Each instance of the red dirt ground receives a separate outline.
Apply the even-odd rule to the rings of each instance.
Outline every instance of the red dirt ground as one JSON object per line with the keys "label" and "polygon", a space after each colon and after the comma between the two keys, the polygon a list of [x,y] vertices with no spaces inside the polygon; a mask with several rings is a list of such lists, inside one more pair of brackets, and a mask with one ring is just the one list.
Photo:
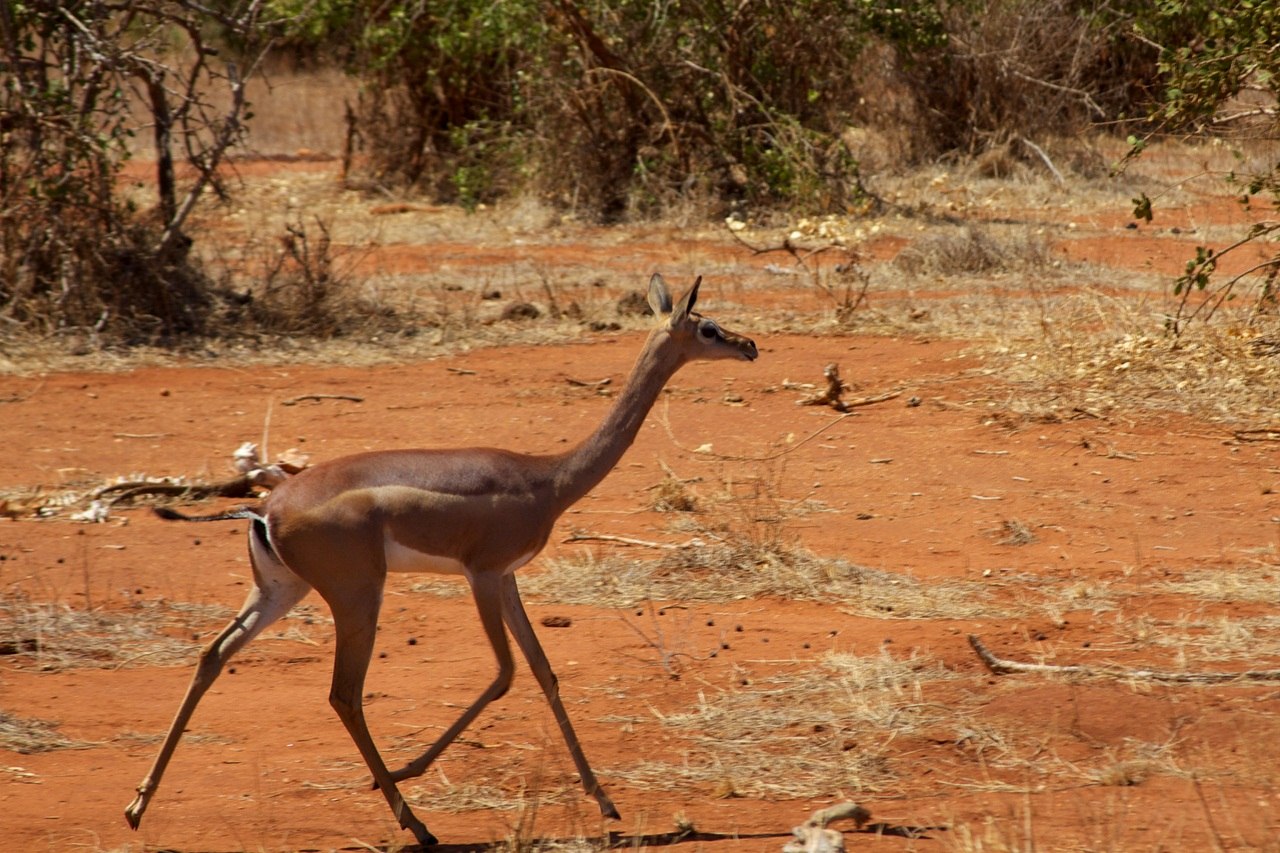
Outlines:
{"label": "red dirt ground", "polygon": [[[540,630],[587,752],[624,817],[605,826],[577,793],[525,817],[524,837],[544,841],[613,832],[620,846],[687,851],[776,851],[812,810],[849,798],[872,809],[873,827],[846,837],[851,848],[873,850],[1280,850],[1280,818],[1274,746],[1280,736],[1280,693],[1275,685],[1202,686],[988,673],[965,640],[978,633],[996,654],[1021,660],[1172,669],[1234,670],[1278,665],[1274,641],[1253,657],[1210,663],[1150,644],[1145,635],[1180,623],[1274,616],[1274,602],[1215,602],[1172,593],[1160,585],[1208,570],[1247,570],[1275,579],[1279,474],[1274,443],[1237,441],[1228,426],[1136,411],[1127,419],[1023,420],[1009,413],[1010,389],[960,342],[904,337],[755,334],[761,350],[757,363],[691,365],[674,379],[665,403],[671,434],[652,416],[618,470],[562,520],[544,557],[595,551],[650,557],[652,553],[562,541],[572,531],[676,542],[668,514],[646,509],[665,468],[709,483],[763,477],[782,497],[819,499],[828,510],[786,521],[786,533],[815,553],[933,583],[968,580],[994,601],[1028,605],[1016,619],[873,618],[844,606],[773,599],[687,604],[651,616],[531,601],[532,617],[569,616],[570,628]],[[32,655],[0,661],[0,709],[19,717],[53,721],[87,748],[0,756],[0,838],[9,850],[356,850],[406,844],[326,700],[333,639],[323,623],[251,645],[207,695],[137,834],[121,815],[156,746],[126,733],[162,733],[191,674],[189,665],[42,670]],[[397,366],[145,367],[121,371],[0,376],[0,417],[9,451],[0,459],[0,482],[12,488],[92,480],[130,473],[222,478],[235,445],[259,438],[269,406],[272,448],[298,446],[317,460],[368,449],[485,444],[541,453],[582,438],[603,415],[610,400],[565,379],[624,379],[642,340],[627,331],[560,346],[494,348]],[[698,750],[697,743],[660,725],[657,717],[775,674],[806,668],[831,652],[939,661],[952,678],[925,683],[918,701],[955,708],[955,717],[887,745],[890,780],[869,791],[839,785],[811,800],[731,796],[723,783],[652,792],[611,777],[643,758],[679,764]],[[151,601],[238,607],[249,575],[242,523],[189,527],[163,523],[143,509],[123,509],[105,525],[25,518],[0,522],[3,594],[123,613]],[[392,578],[366,697],[371,728],[392,765],[419,752],[488,683],[494,669],[468,599],[409,592],[413,578]],[[522,664],[515,683],[413,788],[475,782],[508,792],[573,789],[573,771],[539,692]],[[903,394],[840,419],[829,409],[800,407],[786,380],[816,382],[825,363],[838,362],[864,395],[901,388]],[[417,809],[447,850],[471,849],[512,836],[520,814],[481,808],[453,813]],[[1071,249],[1123,270],[1140,268],[1154,238],[1114,228],[1089,235]],[[674,680],[629,620],[661,627],[689,656]],[[1115,781],[1098,773],[1140,753],[1143,744],[1166,748],[1147,773]],[[714,461],[686,449],[710,443],[717,454],[757,458],[791,446],[783,464]],[[725,241],[705,248],[722,263],[760,264],[741,247]],[[1041,587],[1076,590],[1077,608],[1038,606]],[[963,734],[987,725],[1009,738],[1007,754]],[[1035,533],[1033,543],[1003,545],[1002,525],[1015,519]],[[638,249],[633,278],[641,284],[664,245]],[[348,394],[364,400],[280,405],[300,394]],[[720,275],[705,282],[701,308],[715,317]],[[193,617],[187,632],[207,637],[225,617]],[[680,812],[698,832],[681,840],[667,835]],[[1091,606],[1100,589],[1115,599],[1111,610]]]}

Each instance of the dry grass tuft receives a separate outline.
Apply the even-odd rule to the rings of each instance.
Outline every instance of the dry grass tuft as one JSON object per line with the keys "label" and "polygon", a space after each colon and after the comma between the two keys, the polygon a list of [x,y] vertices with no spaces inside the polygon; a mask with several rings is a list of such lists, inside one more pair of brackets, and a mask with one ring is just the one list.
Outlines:
{"label": "dry grass tuft", "polygon": [[550,790],[526,790],[516,793],[501,787],[467,782],[457,784],[447,783],[442,786],[416,786],[406,792],[406,798],[413,807],[429,812],[457,813],[471,811],[514,811],[530,806],[559,804],[576,800],[578,790],[566,787]]}
{"label": "dry grass tuft", "polygon": [[985,275],[1009,272],[1024,272],[1052,266],[1055,260],[1048,241],[1041,236],[1025,230],[1006,236],[998,236],[984,226],[971,225],[955,230],[940,231],[919,237],[901,251],[894,261],[895,266],[912,275],[952,276],[967,275]]}
{"label": "dry grass tuft", "polygon": [[90,748],[93,744],[68,738],[57,732],[57,724],[45,721],[21,718],[0,709],[0,749],[6,750],[22,754],[28,754],[65,749],[79,749]]}
{"label": "dry grass tuft", "polygon": [[653,488],[650,508],[658,512],[696,512],[699,508],[699,501],[687,482],[668,472],[661,482]]}
{"label": "dry grass tuft", "polygon": [[1127,635],[1136,643],[1144,646],[1173,650],[1179,667],[1215,668],[1225,661],[1247,661],[1252,668],[1261,668],[1264,661],[1280,658],[1280,616],[1239,617],[1224,615],[1213,617],[1199,615],[1167,620],[1143,616],[1127,619],[1124,625]]}
{"label": "dry grass tuft", "polygon": [[1179,580],[1164,581],[1160,587],[1171,592],[1211,601],[1224,602],[1249,602],[1272,605],[1277,599],[1277,590],[1280,586],[1280,567],[1266,564],[1228,569],[1217,569],[1188,572]]}
{"label": "dry grass tuft", "polygon": [[1002,521],[999,530],[999,540],[1000,544],[1015,546],[1031,544],[1037,541],[1037,537],[1031,527],[1018,519],[1007,519]]}
{"label": "dry grass tuft", "polygon": [[958,581],[925,582],[912,577],[858,566],[841,559],[821,557],[797,546],[761,548],[742,537],[727,537],[721,541],[689,545],[645,561],[617,555],[600,558],[593,553],[545,561],[543,571],[524,577],[521,589],[551,602],[609,607],[630,607],[648,600],[679,601],[726,601],[765,597],[839,603],[846,612],[883,618],[974,618],[1010,615],[977,585]]}
{"label": "dry grass tuft", "polygon": [[122,668],[132,666],[194,663],[199,645],[192,635],[229,616],[230,611],[223,607],[167,602],[138,601],[127,611],[102,610],[96,611],[77,610],[58,603],[36,602],[16,594],[7,597],[0,605],[0,644],[10,655],[15,665],[32,667],[46,672],[78,668]]}
{"label": "dry grass tuft", "polygon": [[640,789],[675,790],[698,786],[717,796],[778,797],[817,797],[839,792],[877,790],[895,778],[891,745],[895,738],[945,718],[948,709],[922,701],[922,684],[950,677],[940,664],[914,658],[898,659],[885,654],[869,657],[832,653],[813,669],[780,674],[710,697],[702,695],[693,710],[661,716],[661,725],[687,734],[691,747],[681,764],[646,759],[631,767],[611,769],[609,773]]}
{"label": "dry grass tuft", "polygon": [[1037,335],[1024,323],[1022,337],[1004,340],[990,351],[992,366],[1010,381],[1018,398],[1031,408],[1051,406],[1057,411],[1083,410],[1100,416],[1146,410],[1184,413],[1214,421],[1252,426],[1268,426],[1280,404],[1280,359],[1257,347],[1257,329],[1244,317],[1221,317],[1222,322],[1211,326],[1196,324],[1176,339],[1163,331],[1166,314],[1158,304],[1103,296],[1086,288],[1053,309],[1054,323],[1042,323]]}

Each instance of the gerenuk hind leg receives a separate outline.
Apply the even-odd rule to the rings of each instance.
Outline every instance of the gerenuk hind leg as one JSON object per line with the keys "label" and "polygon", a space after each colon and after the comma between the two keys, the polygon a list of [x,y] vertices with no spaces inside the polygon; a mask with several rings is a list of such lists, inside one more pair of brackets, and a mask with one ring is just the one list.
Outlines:
{"label": "gerenuk hind leg", "polygon": [[311,587],[281,563],[251,532],[251,558],[253,563],[255,583],[240,611],[202,652],[196,671],[151,768],[137,788],[137,795],[124,812],[130,827],[136,830],[190,719],[199,701],[214,682],[229,659],[267,627],[283,616],[307,594]]}

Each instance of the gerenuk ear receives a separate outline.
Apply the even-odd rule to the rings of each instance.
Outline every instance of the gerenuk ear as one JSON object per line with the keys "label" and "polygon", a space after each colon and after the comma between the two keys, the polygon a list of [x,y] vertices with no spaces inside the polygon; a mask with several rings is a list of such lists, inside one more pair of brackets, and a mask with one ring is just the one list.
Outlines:
{"label": "gerenuk ear", "polygon": [[658,273],[654,273],[650,279],[648,294],[648,303],[655,316],[662,317],[671,313],[672,309],[672,302],[669,290],[662,276]]}
{"label": "gerenuk ear", "polygon": [[672,324],[683,322],[692,311],[696,303],[699,288],[701,281],[701,276],[698,276],[691,288],[680,300],[674,310],[672,318]]}

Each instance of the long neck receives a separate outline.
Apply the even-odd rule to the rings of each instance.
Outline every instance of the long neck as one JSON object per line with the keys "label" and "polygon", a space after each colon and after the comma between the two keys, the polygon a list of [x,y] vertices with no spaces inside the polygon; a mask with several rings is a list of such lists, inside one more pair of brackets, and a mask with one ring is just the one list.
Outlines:
{"label": "long neck", "polygon": [[561,457],[556,479],[556,486],[562,511],[584,496],[610,472],[634,441],[647,415],[665,384],[681,365],[680,360],[660,343],[666,338],[664,332],[656,332],[649,337],[633,368],[626,385],[603,421],[591,435]]}

